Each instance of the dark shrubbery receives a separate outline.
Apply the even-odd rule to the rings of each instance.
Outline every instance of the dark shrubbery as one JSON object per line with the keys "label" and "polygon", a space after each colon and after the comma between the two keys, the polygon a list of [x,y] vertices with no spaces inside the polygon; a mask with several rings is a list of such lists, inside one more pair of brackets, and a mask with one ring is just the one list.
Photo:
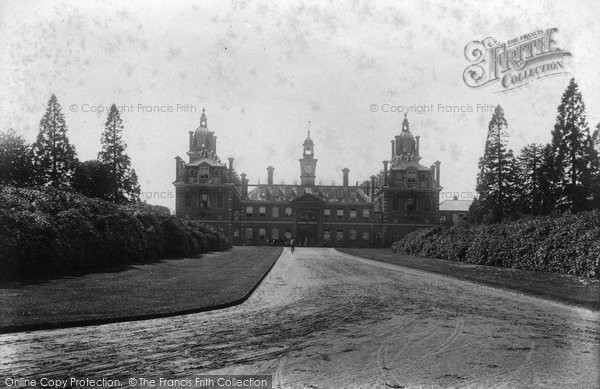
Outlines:
{"label": "dark shrubbery", "polygon": [[550,271],[580,276],[600,278],[600,212],[594,211],[556,217],[543,217],[524,219],[515,222],[492,225],[470,226],[456,226],[447,228],[437,227],[432,229],[414,231],[392,245],[392,252],[477,264],[516,268],[525,270]]}
{"label": "dark shrubbery", "polygon": [[144,204],[123,206],[97,199],[91,199],[78,194],[49,188],[35,190],[0,186],[0,280],[8,280],[44,277],[99,270],[113,266],[149,262],[162,258],[174,258],[194,255],[208,251],[222,250],[229,247],[229,243],[221,232],[214,228],[200,223],[182,220],[169,215],[163,208]]}

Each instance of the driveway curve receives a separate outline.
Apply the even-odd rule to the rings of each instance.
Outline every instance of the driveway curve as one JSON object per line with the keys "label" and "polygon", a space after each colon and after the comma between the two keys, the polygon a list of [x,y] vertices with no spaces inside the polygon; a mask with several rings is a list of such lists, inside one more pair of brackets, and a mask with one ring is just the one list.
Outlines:
{"label": "driveway curve", "polygon": [[332,249],[297,248],[293,255],[286,248],[270,273],[250,298],[241,305],[221,310],[169,318],[86,327],[0,335],[0,386],[6,378],[73,377],[119,379],[125,383],[130,377],[161,378],[184,378],[202,374],[273,374],[274,388],[374,388],[399,387],[468,388],[561,387],[598,388],[600,380],[600,313],[398,266],[355,257]]}

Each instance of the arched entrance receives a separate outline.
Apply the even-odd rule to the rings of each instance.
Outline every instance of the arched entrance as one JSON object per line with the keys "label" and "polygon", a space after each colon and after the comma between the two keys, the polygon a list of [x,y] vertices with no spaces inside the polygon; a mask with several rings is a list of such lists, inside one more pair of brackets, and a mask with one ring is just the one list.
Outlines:
{"label": "arched entrance", "polygon": [[296,226],[297,236],[297,246],[317,246],[320,244],[319,235],[318,210],[301,210],[297,218]]}

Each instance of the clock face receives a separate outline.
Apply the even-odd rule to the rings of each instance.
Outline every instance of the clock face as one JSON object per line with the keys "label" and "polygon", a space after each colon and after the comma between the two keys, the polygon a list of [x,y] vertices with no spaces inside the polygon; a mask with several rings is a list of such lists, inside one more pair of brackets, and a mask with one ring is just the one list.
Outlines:
{"label": "clock face", "polygon": [[311,174],[312,172],[312,166],[308,165],[305,165],[304,168],[304,172],[307,174]]}

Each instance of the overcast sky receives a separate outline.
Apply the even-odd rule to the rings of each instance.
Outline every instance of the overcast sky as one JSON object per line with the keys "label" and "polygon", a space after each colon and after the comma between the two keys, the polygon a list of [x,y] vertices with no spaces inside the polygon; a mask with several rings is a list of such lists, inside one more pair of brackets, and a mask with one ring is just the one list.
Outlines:
{"label": "overcast sky", "polygon": [[[600,2],[491,1],[435,2],[409,1],[297,2],[245,1],[186,2],[119,1],[77,2],[5,1],[0,2],[0,129],[12,128],[33,143],[49,97],[55,92],[66,116],[70,138],[82,160],[96,158],[107,112],[90,112],[114,103],[127,109],[122,114],[128,151],[144,192],[174,193],[175,156],[187,157],[188,131],[197,129],[202,108],[206,108],[209,128],[218,135],[218,153],[223,161],[232,155],[238,173],[246,172],[251,183],[266,182],[266,166],[275,166],[275,182],[299,182],[301,147],[310,120],[317,159],[317,182],[342,184],[342,167],[350,168],[350,182],[362,181],[382,169],[382,160],[390,158],[390,140],[400,132],[403,115],[385,111],[387,106],[434,105],[434,113],[408,113],[412,134],[421,136],[422,163],[427,166],[440,159],[444,192],[474,192],[478,158],[482,153],[491,111],[477,111],[477,104],[502,104],[512,133],[511,145],[516,151],[529,142],[549,142],[559,100],[571,77],[575,77],[582,91],[591,129],[600,121],[600,53],[598,49]],[[557,27],[557,45],[573,54],[564,64],[569,74],[543,78],[515,90],[499,92],[498,84],[473,90],[464,84],[463,71],[469,64],[463,50],[470,41],[491,37],[503,42],[524,34]],[[473,112],[438,112],[438,106],[472,106]],[[147,202],[174,207],[174,199],[156,195]],[[169,112],[144,112],[147,106],[158,106]]]}

